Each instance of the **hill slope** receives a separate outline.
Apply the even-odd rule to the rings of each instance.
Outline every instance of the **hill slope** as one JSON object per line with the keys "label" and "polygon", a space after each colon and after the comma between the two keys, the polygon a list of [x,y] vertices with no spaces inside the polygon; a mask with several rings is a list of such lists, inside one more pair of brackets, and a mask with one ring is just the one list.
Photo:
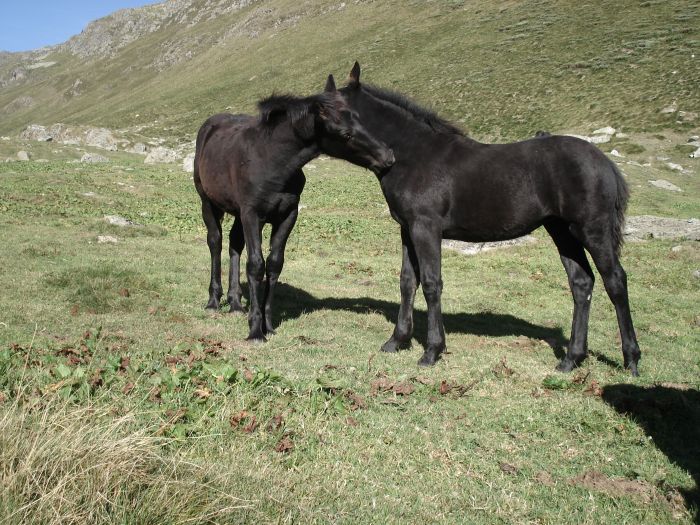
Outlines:
{"label": "hill slope", "polygon": [[[530,135],[537,129],[572,130],[607,124],[628,130],[647,131],[669,128],[686,131],[698,125],[690,110],[700,107],[700,31],[698,2],[609,0],[586,4],[571,1],[517,0],[496,3],[483,0],[325,2],[318,0],[223,1],[173,0],[161,4],[118,12],[89,25],[85,31],[62,45],[33,52],[0,54],[0,133],[17,133],[29,123],[91,124],[116,128],[136,127],[151,136],[190,138],[207,115],[229,107],[237,111],[252,111],[256,100],[274,91],[309,93],[320,89],[329,71],[343,78],[356,58],[362,63],[365,81],[400,90],[462,125],[479,139],[510,140]],[[674,111],[660,112],[670,105]]]}

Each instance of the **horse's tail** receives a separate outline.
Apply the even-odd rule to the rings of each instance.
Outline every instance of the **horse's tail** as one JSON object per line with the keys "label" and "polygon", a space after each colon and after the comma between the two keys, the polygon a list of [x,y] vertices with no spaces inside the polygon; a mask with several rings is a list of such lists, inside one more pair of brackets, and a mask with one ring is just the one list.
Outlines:
{"label": "horse's tail", "polygon": [[613,240],[615,253],[619,256],[624,240],[624,235],[625,213],[629,197],[629,188],[621,172],[613,161],[609,161],[615,175],[616,181],[615,214],[613,228]]}

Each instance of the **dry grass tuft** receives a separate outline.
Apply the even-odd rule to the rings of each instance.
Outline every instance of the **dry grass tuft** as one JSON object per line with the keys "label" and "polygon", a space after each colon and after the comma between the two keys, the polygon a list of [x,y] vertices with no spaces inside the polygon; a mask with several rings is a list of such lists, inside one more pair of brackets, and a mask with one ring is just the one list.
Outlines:
{"label": "dry grass tuft", "polygon": [[164,448],[168,440],[154,436],[154,429],[135,428],[133,416],[114,418],[105,410],[92,408],[78,408],[54,401],[40,411],[32,412],[15,404],[0,411],[0,509],[0,523],[37,523],[56,524],[116,522],[125,523],[208,523],[226,518],[249,507],[244,501],[223,492],[223,474],[170,456]]}

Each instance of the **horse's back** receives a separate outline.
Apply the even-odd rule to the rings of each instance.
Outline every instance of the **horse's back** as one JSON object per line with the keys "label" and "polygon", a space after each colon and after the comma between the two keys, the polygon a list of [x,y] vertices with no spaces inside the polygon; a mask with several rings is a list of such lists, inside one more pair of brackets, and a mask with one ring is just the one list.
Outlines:
{"label": "horse's back", "polygon": [[464,240],[478,241],[507,239],[525,234],[541,226],[548,217],[559,217],[568,222],[584,223],[595,217],[615,212],[619,183],[614,166],[598,148],[580,139],[566,136],[541,136],[530,140],[506,144],[471,144],[468,152],[463,153],[460,162],[444,172],[453,174],[452,179],[445,234]]}

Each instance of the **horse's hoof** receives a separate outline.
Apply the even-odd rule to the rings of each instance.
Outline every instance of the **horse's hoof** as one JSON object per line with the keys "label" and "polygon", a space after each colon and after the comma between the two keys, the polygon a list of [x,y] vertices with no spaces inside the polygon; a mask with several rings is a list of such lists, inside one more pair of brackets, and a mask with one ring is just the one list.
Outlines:
{"label": "horse's hoof", "polygon": [[246,313],[243,307],[239,305],[231,305],[229,309],[229,313],[232,314],[244,314]]}
{"label": "horse's hoof", "polygon": [[269,336],[277,334],[275,333],[277,332],[273,329],[266,329],[265,332],[265,334]]}
{"label": "horse's hoof", "polygon": [[392,339],[389,340],[383,344],[380,350],[381,352],[392,353],[397,353],[398,351],[398,343]]}
{"label": "horse's hoof", "polygon": [[215,305],[207,304],[204,309],[205,309],[206,312],[210,313],[214,313],[218,312],[219,308],[219,305]]}
{"label": "horse's hoof", "polygon": [[392,337],[387,341],[383,344],[380,350],[387,353],[395,353],[399,351],[411,348],[411,340],[405,341],[399,341]]}
{"label": "horse's hoof", "polygon": [[637,367],[637,363],[633,362],[626,367],[630,372],[633,377],[639,377],[639,373]]}
{"label": "horse's hoof", "polygon": [[567,358],[563,358],[557,365],[555,368],[557,371],[567,373],[572,371],[576,366],[574,362]]}
{"label": "horse's hoof", "polygon": [[250,342],[255,344],[259,344],[267,342],[267,340],[264,335],[260,334],[261,335],[249,335],[246,339],[247,342]]}
{"label": "horse's hoof", "polygon": [[425,352],[419,360],[417,364],[422,367],[427,367],[434,366],[438,359],[440,358],[431,353]]}

